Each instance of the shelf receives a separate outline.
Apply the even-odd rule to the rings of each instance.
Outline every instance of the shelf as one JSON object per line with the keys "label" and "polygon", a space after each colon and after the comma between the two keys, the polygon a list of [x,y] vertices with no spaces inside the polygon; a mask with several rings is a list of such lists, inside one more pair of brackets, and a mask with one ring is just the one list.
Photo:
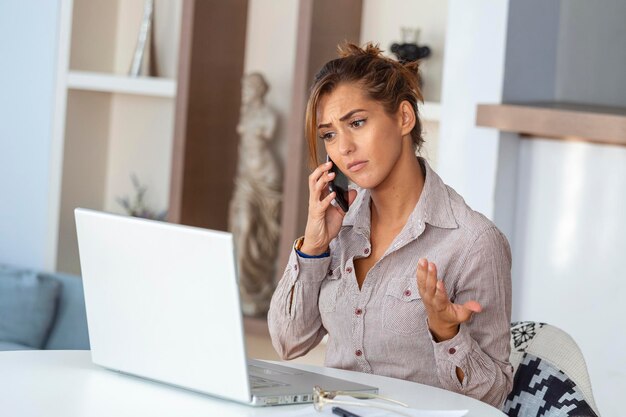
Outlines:
{"label": "shelf", "polygon": [[440,111],[441,107],[439,102],[430,102],[426,101],[423,105],[419,106],[420,117],[422,121],[440,122]]}
{"label": "shelf", "polygon": [[481,104],[477,106],[477,115],[476,122],[477,126],[497,128],[499,130],[527,135],[565,140],[578,140],[590,142],[626,146],[626,108],[619,108],[567,103],[525,103],[521,104]]}
{"label": "shelf", "polygon": [[69,71],[67,79],[68,89],[128,94],[169,98],[175,97],[176,91],[176,81],[172,79],[149,77],[131,77],[123,75],[118,75],[102,73],[77,71]]}

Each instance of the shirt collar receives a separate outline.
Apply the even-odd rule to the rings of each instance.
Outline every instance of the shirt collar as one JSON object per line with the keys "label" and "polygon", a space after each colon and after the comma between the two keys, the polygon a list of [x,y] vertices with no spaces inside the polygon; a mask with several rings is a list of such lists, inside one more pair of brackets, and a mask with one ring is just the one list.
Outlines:
{"label": "shirt collar", "polygon": [[[425,183],[419,199],[407,222],[412,235],[419,235],[423,229],[423,223],[427,223],[435,227],[452,229],[458,226],[451,207],[450,197],[447,187],[425,159],[418,157],[419,162],[425,173]],[[356,187],[358,195],[344,219],[343,226],[351,226],[369,236],[371,221],[370,203],[371,199],[369,190]]]}

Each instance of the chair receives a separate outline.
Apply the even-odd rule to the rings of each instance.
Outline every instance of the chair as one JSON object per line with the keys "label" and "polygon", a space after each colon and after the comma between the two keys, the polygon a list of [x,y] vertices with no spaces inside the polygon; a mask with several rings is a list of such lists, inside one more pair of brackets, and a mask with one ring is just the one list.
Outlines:
{"label": "chair", "polygon": [[514,382],[512,391],[504,403],[503,412],[512,417],[562,417],[571,416],[598,417],[597,407],[594,401],[588,372],[582,353],[573,339],[561,329],[544,323],[526,321],[511,323],[511,350],[510,361],[514,368]]}

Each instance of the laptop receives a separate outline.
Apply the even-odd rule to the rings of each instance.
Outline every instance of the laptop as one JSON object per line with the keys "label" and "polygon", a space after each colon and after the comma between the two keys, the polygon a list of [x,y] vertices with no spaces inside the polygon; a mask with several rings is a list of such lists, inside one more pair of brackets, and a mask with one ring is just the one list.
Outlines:
{"label": "laptop", "polygon": [[313,402],[313,386],[318,385],[325,390],[337,390],[378,393],[378,388],[261,361],[247,359],[236,269],[233,236],[229,233],[111,214],[76,208],[75,215],[92,359],[93,363],[117,371],[254,406],[263,406]]}

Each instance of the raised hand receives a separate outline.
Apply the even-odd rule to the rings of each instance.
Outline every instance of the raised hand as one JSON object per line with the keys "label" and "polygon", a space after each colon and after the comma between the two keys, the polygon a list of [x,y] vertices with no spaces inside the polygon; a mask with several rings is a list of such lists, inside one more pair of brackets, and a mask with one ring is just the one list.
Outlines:
{"label": "raised hand", "polygon": [[[329,171],[332,166],[332,162],[327,162],[318,166],[310,175],[308,179],[309,189],[309,203],[308,216],[303,245],[300,250],[309,255],[318,255],[324,253],[328,248],[330,241],[337,236],[340,230],[345,214],[339,207],[335,207],[331,203],[336,194],[328,192],[328,183],[334,179],[335,174]],[[356,190],[349,190],[349,203],[350,205],[356,196]]]}
{"label": "raised hand", "polygon": [[442,280],[437,280],[437,269],[435,264],[423,258],[418,261],[417,276],[417,284],[420,295],[427,311],[429,327],[432,334],[439,342],[453,338],[458,332],[460,324],[469,320],[474,313],[479,313],[482,309],[481,305],[475,301],[468,301],[462,305],[453,303],[450,300]]}

